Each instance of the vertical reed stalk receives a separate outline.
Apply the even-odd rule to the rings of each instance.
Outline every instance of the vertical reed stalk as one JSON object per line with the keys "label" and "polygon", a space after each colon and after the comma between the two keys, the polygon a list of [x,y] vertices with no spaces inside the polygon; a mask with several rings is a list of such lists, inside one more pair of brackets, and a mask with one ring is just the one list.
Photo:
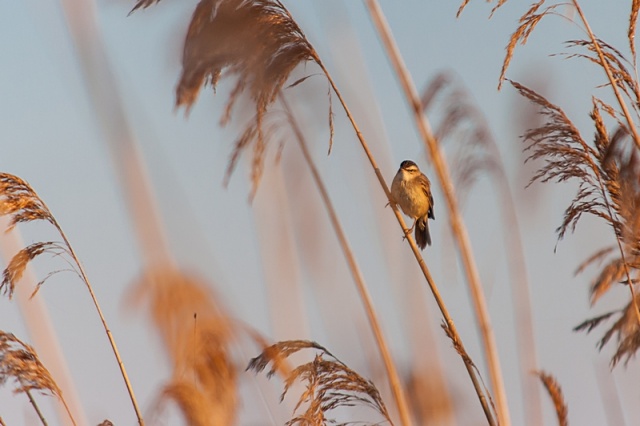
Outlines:
{"label": "vertical reed stalk", "polygon": [[523,391],[523,403],[525,410],[526,424],[533,426],[542,424],[542,402],[540,397],[539,386],[530,373],[538,370],[532,310],[530,296],[530,287],[527,275],[523,246],[515,206],[504,170],[499,168],[496,184],[502,187],[501,193],[503,198],[503,215],[507,228],[515,231],[504,233],[506,253],[508,258],[508,267],[512,272],[512,287],[514,302],[514,312],[518,329],[517,338],[519,352],[520,374]]}
{"label": "vertical reed stalk", "polygon": [[392,201],[391,194],[384,178],[352,114],[345,101],[328,71],[322,62],[318,62],[320,67],[326,76],[342,107],[367,157],[400,225],[427,282],[445,321],[447,329],[460,353],[486,417],[490,425],[496,424],[487,399],[470,356],[466,352],[456,328],[436,285],[432,278],[420,251],[417,246],[407,227],[401,214],[397,207]]}
{"label": "vertical reed stalk", "polygon": [[447,165],[441,153],[438,143],[432,133],[427,119],[423,113],[419,96],[399,52],[387,23],[376,0],[366,0],[365,2],[381,39],[402,86],[408,101],[412,108],[418,128],[428,150],[444,194],[451,222],[452,232],[455,238],[467,278],[481,335],[492,386],[495,396],[495,400],[499,423],[504,426],[509,426],[510,420],[507,399],[501,371],[498,353],[480,280],[467,233],[461,217]]}
{"label": "vertical reed stalk", "polygon": [[303,134],[283,94],[280,92],[280,101],[284,107],[285,112],[293,130],[300,148],[322,199],[331,223],[363,304],[389,379],[390,385],[396,404],[402,425],[408,425],[412,424],[406,396],[403,390],[399,376],[383,333],[367,287],[352,250],[334,208],[328,192],[308,150]]}

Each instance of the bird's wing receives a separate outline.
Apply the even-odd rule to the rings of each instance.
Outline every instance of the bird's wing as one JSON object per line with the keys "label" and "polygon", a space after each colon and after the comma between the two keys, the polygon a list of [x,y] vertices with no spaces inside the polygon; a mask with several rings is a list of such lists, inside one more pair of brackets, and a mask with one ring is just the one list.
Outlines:
{"label": "bird's wing", "polygon": [[423,174],[419,177],[420,181],[420,184],[423,191],[429,200],[429,204],[428,217],[435,220],[434,210],[433,209],[434,203],[430,188],[430,182],[428,178]]}

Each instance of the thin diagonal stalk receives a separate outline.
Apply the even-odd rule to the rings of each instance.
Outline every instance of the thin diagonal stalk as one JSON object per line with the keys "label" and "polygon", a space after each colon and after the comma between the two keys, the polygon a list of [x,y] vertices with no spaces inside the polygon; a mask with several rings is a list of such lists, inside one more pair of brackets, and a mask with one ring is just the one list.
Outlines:
{"label": "thin diagonal stalk", "polygon": [[[125,367],[118,350],[115,340],[103,314],[87,275],[82,265],[66,235],[57,221],[53,218],[52,224],[54,225],[63,239],[70,255],[78,267],[78,271],[88,290],[107,336],[120,370],[140,426],[144,425],[143,419]],[[50,211],[44,200],[40,199],[45,210]],[[63,403],[68,412],[68,408],[63,399]]]}
{"label": "thin diagonal stalk", "polygon": [[[174,266],[175,262],[171,255],[148,179],[145,166],[141,158],[130,126],[125,114],[114,77],[110,69],[106,53],[98,30],[94,2],[77,0],[60,0],[78,56],[92,108],[103,132],[124,193],[135,225],[134,227],[146,268],[151,268],[158,264]],[[139,425],[144,425],[143,418],[111,332],[108,327],[82,266],[78,263],[81,274],[85,280],[112,347],[125,382]],[[73,250],[69,244],[71,253],[75,257]]]}
{"label": "thin diagonal stalk", "polygon": [[88,0],[60,0],[72,41],[76,50],[85,87],[89,96],[90,105],[97,120],[113,162],[130,214],[134,223],[133,229],[136,234],[145,265],[149,269],[158,265],[175,266],[150,185],[145,165],[142,159],[130,124],[125,112],[121,96],[109,63],[96,18],[95,1]]}
{"label": "thin diagonal stalk", "polygon": [[398,208],[392,201],[390,192],[386,182],[350,110],[327,69],[322,62],[318,62],[320,67],[326,76],[344,111],[362,147],[387,198],[408,242],[434,297],[441,312],[446,325],[453,338],[456,340],[457,347],[461,352],[461,357],[463,360],[486,417],[490,425],[496,425],[490,406],[479,379],[474,365],[462,344],[462,340],[449,313],[437,287],[433,280],[420,251],[416,245],[414,240],[410,233]]}
{"label": "thin diagonal stalk", "polygon": [[[29,400],[41,422],[45,426],[49,426],[46,420],[37,403],[29,390],[25,391]],[[69,418],[74,426],[77,424],[64,398],[61,393],[57,396],[63,405],[66,411]]]}
{"label": "thin diagonal stalk", "polygon": [[[82,280],[86,285],[101,322],[110,344],[119,367],[130,398],[140,426],[144,426],[144,422],[132,387],[117,346],[110,329],[104,316],[101,309],[88,277],[76,253],[59,223],[52,215],[52,221],[51,222],[55,227],[62,238],[69,254],[78,268],[78,272]],[[38,197],[45,211],[51,211],[43,199]],[[68,413],[69,409],[63,399],[64,405]],[[72,422],[75,424],[72,417]]]}
{"label": "thin diagonal stalk", "polygon": [[601,64],[606,74],[616,98],[621,108],[627,122],[629,130],[633,134],[633,139],[637,147],[640,148],[640,136],[625,102],[616,85],[616,81],[600,47],[600,44],[592,31],[588,22],[577,0],[572,0],[573,3],[581,19],[598,55]]}
{"label": "thin diagonal stalk", "polygon": [[143,417],[140,410],[130,381],[125,367],[116,344],[115,340],[103,314],[97,299],[83,267],[76,255],[72,247],[69,243],[66,236],[59,227],[59,229],[61,234],[68,248],[70,253],[77,265],[82,278],[86,285],[107,336],[123,378],[130,398],[140,426],[144,425]]}
{"label": "thin diagonal stalk", "polygon": [[[30,391],[26,390],[25,392],[30,402],[41,422],[43,426],[48,426],[48,424],[38,405],[32,395]],[[72,420],[74,419],[71,416]],[[75,422],[73,422],[74,424],[75,426]],[[65,406],[66,408],[66,403]]]}
{"label": "thin diagonal stalk", "polygon": [[438,144],[430,128],[429,122],[423,113],[418,93],[404,64],[387,23],[376,0],[365,0],[373,21],[404,91],[408,101],[412,108],[418,128],[428,150],[435,169],[444,195],[449,214],[452,230],[466,274],[472,298],[487,362],[491,384],[495,395],[495,400],[499,423],[504,426],[509,426],[510,420],[507,399],[502,376],[497,348],[480,280],[467,233],[459,211],[449,171]]}
{"label": "thin diagonal stalk", "polygon": [[407,400],[402,387],[400,379],[378,319],[372,300],[357,262],[332,203],[323,181],[310,154],[302,132],[285,98],[281,92],[280,100],[296,137],[297,141],[317,187],[348,266],[359,293],[385,367],[402,425],[412,425]]}
{"label": "thin diagonal stalk", "polygon": [[[62,406],[56,405],[60,424],[76,424],[75,417],[82,425],[86,420],[79,399],[77,391],[70,374],[47,309],[39,293],[32,294],[32,289],[36,287],[37,280],[30,265],[27,265],[22,279],[27,285],[16,286],[17,300],[23,319],[34,345],[38,349],[41,359],[46,362],[48,369],[60,388],[62,395],[66,395],[65,399],[60,398]],[[0,236],[0,251],[8,264],[16,252],[25,246],[18,228],[14,228],[13,230]],[[10,222],[7,217],[1,217],[0,222],[0,229],[6,229]],[[71,410],[67,403],[68,398],[75,415],[71,414]],[[69,422],[64,421],[68,418]]]}

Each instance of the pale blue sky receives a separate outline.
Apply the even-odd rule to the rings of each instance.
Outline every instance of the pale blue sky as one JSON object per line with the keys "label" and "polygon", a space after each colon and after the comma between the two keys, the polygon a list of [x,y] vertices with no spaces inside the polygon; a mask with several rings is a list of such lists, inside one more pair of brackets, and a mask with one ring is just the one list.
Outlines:
{"label": "pale blue sky", "polygon": [[[4,141],[0,169],[24,177],[47,202],[86,267],[123,356],[142,407],[147,413],[163,379],[169,374],[160,344],[142,316],[124,308],[126,289],[140,273],[140,257],[109,153],[91,108],[60,6],[55,0],[0,1],[3,35],[0,42],[0,112]],[[125,109],[149,169],[174,252],[183,265],[210,279],[231,313],[272,338],[303,336],[274,336],[265,288],[260,226],[269,226],[261,209],[269,203],[270,193],[263,187],[253,207],[248,204],[248,162],[242,161],[227,190],[221,184],[237,127],[219,128],[218,122],[230,84],[222,82],[215,97],[210,89],[203,90],[188,119],[173,110],[174,90],[180,71],[181,43],[196,1],[168,1],[126,17],[134,3],[118,0],[98,0],[97,16],[107,53],[125,103]],[[521,172],[519,99],[510,87],[496,91],[505,46],[526,6],[512,0],[488,20],[492,5],[476,0],[456,19],[457,2],[383,1],[382,6],[418,89],[440,70],[453,70],[464,83],[487,117],[506,164],[519,212],[531,286],[539,366],[555,375],[565,392],[572,425],[606,424],[595,369],[606,369],[611,347],[599,354],[594,346],[602,331],[587,336],[570,331],[579,322],[627,302],[627,292],[615,291],[591,310],[586,292],[593,272],[574,278],[573,269],[592,252],[613,241],[608,229],[589,218],[554,252],[555,230],[575,188],[570,185],[523,189],[531,169]],[[390,182],[400,160],[413,158],[435,182],[404,99],[361,2],[329,0],[286,3],[346,95]],[[327,157],[326,82],[318,76],[291,90],[308,101],[300,108],[315,155],[368,282],[399,364],[409,362],[410,339],[400,320],[399,284],[384,266],[385,247],[398,247],[398,256],[411,256],[400,242],[401,235],[379,192],[362,194],[375,180],[335,98],[336,131],[332,155]],[[79,392],[90,425],[109,417],[116,425],[134,424],[135,419],[103,333],[83,285],[71,275],[59,275],[46,284],[42,291]],[[505,272],[500,217],[493,189],[484,178],[470,195],[464,211],[486,293],[502,361],[513,422],[521,425],[523,420],[508,277]],[[546,56],[564,51],[563,41],[582,37],[574,25],[554,16],[536,30],[527,46],[517,49],[508,77],[546,90],[550,101],[560,104],[588,138],[592,132],[587,116],[594,87],[603,82],[601,72],[587,63]],[[436,190],[436,221],[432,225],[434,243],[424,254],[468,348],[487,380],[463,276],[457,271],[442,198]],[[354,345],[354,331],[362,319],[358,300],[343,302],[357,307],[343,318],[353,321],[342,335],[331,329],[332,319],[322,318],[327,308],[317,306],[325,286],[310,267],[302,268],[299,281],[310,318],[308,337],[324,345],[353,368],[371,377],[374,357],[361,349],[373,347],[368,335]],[[431,297],[425,297],[431,309],[431,326],[461,411],[467,411],[460,424],[484,424],[461,363],[440,330]],[[626,52],[627,3],[594,2],[583,7],[597,35]],[[637,380],[639,369],[633,362],[627,370],[619,366],[613,374],[628,424],[640,423]],[[0,393],[0,415],[8,425],[27,424],[34,419],[24,397],[9,397],[5,388]],[[0,328],[29,340],[14,302],[0,299]],[[259,398],[254,389],[244,395],[240,424],[263,424]],[[336,270],[332,286],[353,287],[340,257],[331,258]],[[23,228],[25,242],[37,241],[54,235],[42,225]],[[301,161],[294,144],[286,143],[283,165]],[[546,424],[555,424],[550,402],[543,396]],[[57,265],[44,262],[36,265],[40,277]],[[337,251],[332,233],[322,236],[333,251]],[[318,72],[311,64],[297,71],[301,75]],[[381,219],[392,236],[376,231]],[[280,389],[273,383],[274,392],[264,397],[274,401]],[[176,424],[175,416],[161,424]],[[298,234],[296,244],[306,243]]]}

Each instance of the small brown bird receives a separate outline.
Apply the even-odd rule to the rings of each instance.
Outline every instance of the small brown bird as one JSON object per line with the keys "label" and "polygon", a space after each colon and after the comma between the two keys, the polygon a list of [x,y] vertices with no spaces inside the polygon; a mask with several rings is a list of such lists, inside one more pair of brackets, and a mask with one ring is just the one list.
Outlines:
{"label": "small brown bird", "polygon": [[430,188],[430,181],[419,169],[413,161],[405,160],[401,164],[399,169],[393,180],[391,187],[391,195],[395,203],[399,205],[404,214],[415,220],[409,232],[415,228],[415,239],[418,246],[422,249],[431,244],[431,239],[428,227],[428,218],[435,219],[433,208],[434,204]]}

